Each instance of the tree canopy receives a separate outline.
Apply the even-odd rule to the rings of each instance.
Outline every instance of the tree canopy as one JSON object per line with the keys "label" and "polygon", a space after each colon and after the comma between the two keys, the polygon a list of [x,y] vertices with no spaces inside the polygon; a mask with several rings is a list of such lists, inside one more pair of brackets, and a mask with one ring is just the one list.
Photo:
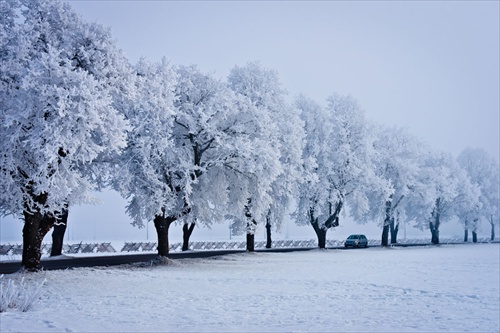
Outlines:
{"label": "tree canopy", "polygon": [[204,225],[230,220],[234,226],[253,235],[260,222],[278,229],[291,209],[298,225],[311,225],[317,233],[320,247],[325,247],[326,231],[338,225],[341,215],[349,213],[359,223],[376,222],[383,228],[382,244],[386,245],[388,228],[396,235],[399,221],[413,222],[414,227],[430,229],[433,243],[439,243],[439,225],[447,220],[460,219],[465,228],[476,229],[483,220],[494,226],[499,222],[499,164],[482,149],[467,148],[456,159],[447,153],[434,151],[404,129],[376,124],[366,119],[362,108],[353,96],[332,93],[323,104],[301,95],[291,100],[282,86],[277,72],[256,62],[234,67],[225,80],[201,71],[196,65],[172,64],[165,58],[155,64],[143,59],[132,66],[117,47],[109,29],[83,20],[65,3],[49,0],[12,0],[1,4],[0,24],[0,215],[25,216],[25,235],[36,235],[37,247],[58,216],[70,206],[92,201],[91,192],[110,185],[129,201],[126,208],[135,226],[142,227],[146,221],[154,221],[160,242],[159,255],[168,255],[168,228],[170,224],[191,221]]}
{"label": "tree canopy", "polygon": [[89,192],[96,189],[104,169],[106,157],[116,154],[126,145],[125,137],[128,124],[119,107],[118,99],[127,94],[123,83],[128,81],[127,61],[116,47],[108,30],[98,25],[84,22],[66,4],[52,1],[8,1],[11,10],[2,20],[2,31],[0,83],[1,124],[0,133],[2,140],[0,147],[1,160],[0,203],[1,213],[18,215],[25,210],[53,213],[60,212],[66,203],[76,204],[90,201]]}

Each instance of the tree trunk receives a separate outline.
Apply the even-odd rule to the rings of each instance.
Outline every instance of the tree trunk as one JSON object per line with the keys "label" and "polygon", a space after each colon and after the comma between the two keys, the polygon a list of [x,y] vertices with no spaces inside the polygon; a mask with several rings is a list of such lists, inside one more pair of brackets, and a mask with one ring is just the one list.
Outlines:
{"label": "tree trunk", "polygon": [[335,227],[339,226],[339,215],[343,206],[343,201],[341,200],[335,205],[335,209],[332,211],[332,204],[330,204],[329,214],[331,214],[325,222],[323,227],[319,227],[318,219],[315,216],[313,207],[309,208],[309,213],[310,223],[314,230],[317,236],[318,240],[318,247],[322,249],[326,249],[326,235],[329,228]]}
{"label": "tree trunk", "polygon": [[52,234],[52,244],[50,256],[58,256],[62,255],[63,241],[65,233],[66,228],[67,228],[66,224],[54,224],[54,226]]}
{"label": "tree trunk", "polygon": [[435,245],[439,244],[439,232],[438,230],[434,230],[430,232],[432,233],[431,240],[432,244],[437,244]]}
{"label": "tree trunk", "polygon": [[25,221],[23,229],[23,242],[22,267],[29,271],[38,271],[41,267],[41,246],[43,239],[55,222],[55,218],[49,215],[38,212],[30,212],[26,210],[23,213]]}
{"label": "tree trunk", "polygon": [[329,208],[329,215],[328,219],[324,222],[323,227],[319,227],[318,218],[315,217],[315,210],[313,205],[309,209],[309,217],[310,221],[309,222],[313,228],[317,236],[318,240],[318,247],[322,249],[326,249],[326,235],[329,228],[339,226],[339,215],[343,207],[343,201],[341,200],[336,203],[334,211],[332,208],[332,203],[330,203]]}
{"label": "tree trunk", "polygon": [[246,247],[247,251],[252,252],[254,252],[255,248],[255,231],[257,223],[252,217],[251,219],[251,215],[247,215],[247,228],[246,232],[247,232],[246,236],[246,240],[247,242]]}
{"label": "tree trunk", "polygon": [[245,217],[247,218],[246,237],[247,245],[246,243],[246,248],[248,252],[254,252],[255,248],[255,234],[257,222],[254,220],[251,211],[252,199],[250,198],[248,199],[247,200],[247,204],[245,207]]}
{"label": "tree trunk", "polygon": [[490,240],[493,241],[494,241],[495,237],[495,225],[493,221],[493,217],[492,216],[490,220],[491,230],[491,236]]}
{"label": "tree trunk", "polygon": [[328,229],[332,227],[336,227],[339,226],[339,215],[343,206],[343,201],[339,201],[336,206],[334,211],[332,211],[332,204],[330,204],[329,210],[329,214],[330,214],[329,218],[325,221],[324,226]]}
{"label": "tree trunk", "polygon": [[399,223],[397,224],[396,225],[394,219],[395,218],[391,219],[390,228],[391,240],[391,244],[396,244],[397,242],[397,236],[399,229]]}
{"label": "tree trunk", "polygon": [[384,225],[382,232],[381,243],[382,246],[388,246],[389,244],[389,236],[390,226],[388,225]]}
{"label": "tree trunk", "polygon": [[255,250],[255,235],[253,234],[247,233],[246,236],[246,250],[249,252],[254,252]]}
{"label": "tree trunk", "polygon": [[247,219],[246,238],[247,242],[246,247],[247,251],[252,252],[254,252],[255,248],[255,231],[257,223],[252,217],[251,219],[251,215],[247,215]]}
{"label": "tree trunk", "polygon": [[477,234],[475,230],[474,231],[473,229],[472,234],[473,243],[477,243]]}
{"label": "tree trunk", "polygon": [[430,222],[431,240],[432,244],[439,244],[439,224],[437,223]]}
{"label": "tree trunk", "polygon": [[464,241],[465,243],[468,242],[468,229],[464,229]]}
{"label": "tree trunk", "polygon": [[52,245],[51,252],[50,256],[57,256],[62,255],[63,242],[66,229],[67,229],[67,223],[69,211],[66,208],[62,213],[57,219],[54,225],[54,228],[52,234]]}
{"label": "tree trunk", "polygon": [[195,225],[194,221],[193,223],[185,223],[183,226],[183,242],[182,251],[186,251],[189,250],[189,240],[192,233],[194,229]]}
{"label": "tree trunk", "polygon": [[318,247],[322,249],[325,249],[326,247],[326,238],[327,230],[329,229],[320,228],[317,223],[313,223],[312,225],[314,230],[316,233],[318,240]]}
{"label": "tree trunk", "polygon": [[318,243],[318,247],[322,249],[325,249],[326,247],[326,239],[327,229],[320,229],[318,233],[317,231]]}
{"label": "tree trunk", "polygon": [[269,222],[269,217],[267,218],[266,227],[266,248],[269,249],[272,247],[271,227],[270,220]]}
{"label": "tree trunk", "polygon": [[431,216],[432,220],[429,223],[429,228],[431,232],[431,240],[432,244],[439,244],[439,236],[440,216],[441,202],[441,198],[437,198],[436,200],[435,207],[433,211]]}
{"label": "tree trunk", "polygon": [[157,215],[154,219],[154,224],[157,232],[158,242],[157,250],[158,248],[158,255],[161,257],[168,257],[169,253],[169,240],[168,233],[170,224],[177,219],[174,217],[168,217],[170,216],[165,217],[161,215]]}
{"label": "tree trunk", "polygon": [[389,244],[389,236],[390,226],[392,218],[391,213],[392,215],[392,202],[390,201],[386,201],[386,209],[384,223],[382,232],[381,243],[382,246],[388,246]]}

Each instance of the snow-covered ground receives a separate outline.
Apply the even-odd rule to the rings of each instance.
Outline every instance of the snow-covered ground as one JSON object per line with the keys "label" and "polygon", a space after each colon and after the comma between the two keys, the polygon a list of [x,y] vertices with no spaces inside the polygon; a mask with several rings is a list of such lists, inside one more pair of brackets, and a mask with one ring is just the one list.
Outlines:
{"label": "snow-covered ground", "polygon": [[24,276],[28,284],[35,285],[46,279],[44,290],[34,308],[25,313],[12,309],[0,314],[0,332],[154,332],[250,332],[302,331],[319,332],[400,332],[410,331],[431,332],[500,332],[500,244],[492,244],[472,244],[401,248],[375,248],[347,250],[317,250],[289,253],[245,253],[205,259],[190,259],[176,260],[167,265],[131,265],[109,268],[83,268],[61,271],[48,271],[32,274],[16,273],[3,278],[19,280]]}

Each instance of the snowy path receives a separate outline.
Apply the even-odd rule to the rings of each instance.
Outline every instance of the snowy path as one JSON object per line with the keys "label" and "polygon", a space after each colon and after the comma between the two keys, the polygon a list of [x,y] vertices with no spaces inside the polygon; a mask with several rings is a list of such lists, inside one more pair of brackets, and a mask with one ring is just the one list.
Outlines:
{"label": "snowy path", "polygon": [[[0,314],[0,331],[61,332],[139,332],[208,332],[212,331],[265,332],[305,331],[316,332],[400,332],[409,331],[432,332],[498,332],[500,328],[500,244],[477,244],[410,248],[374,248],[344,251],[332,250],[289,253],[247,253],[204,259],[184,259],[167,266],[143,267],[132,265],[109,268],[82,268],[64,271],[48,271],[26,276],[32,283],[47,278],[46,286],[40,301],[33,310],[23,313],[13,310]],[[22,276],[18,273],[6,277],[18,279]]]}

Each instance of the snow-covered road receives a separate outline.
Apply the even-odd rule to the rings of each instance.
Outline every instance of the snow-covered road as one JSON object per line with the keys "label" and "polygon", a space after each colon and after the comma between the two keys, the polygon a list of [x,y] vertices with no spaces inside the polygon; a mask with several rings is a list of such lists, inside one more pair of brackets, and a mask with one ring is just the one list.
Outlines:
{"label": "snow-covered road", "polygon": [[[81,268],[63,271],[47,271],[23,276],[31,284],[47,279],[41,299],[32,310],[24,313],[12,309],[0,315],[0,331],[59,332],[206,332],[210,331],[243,332],[253,331],[262,332],[308,331],[313,332],[400,332],[409,331],[432,332],[500,332],[500,244],[469,244],[408,248],[372,248],[357,250],[316,250],[292,253],[246,253],[203,259],[178,259],[166,266],[129,265],[110,268]],[[20,280],[23,274],[16,273],[3,278]]]}

